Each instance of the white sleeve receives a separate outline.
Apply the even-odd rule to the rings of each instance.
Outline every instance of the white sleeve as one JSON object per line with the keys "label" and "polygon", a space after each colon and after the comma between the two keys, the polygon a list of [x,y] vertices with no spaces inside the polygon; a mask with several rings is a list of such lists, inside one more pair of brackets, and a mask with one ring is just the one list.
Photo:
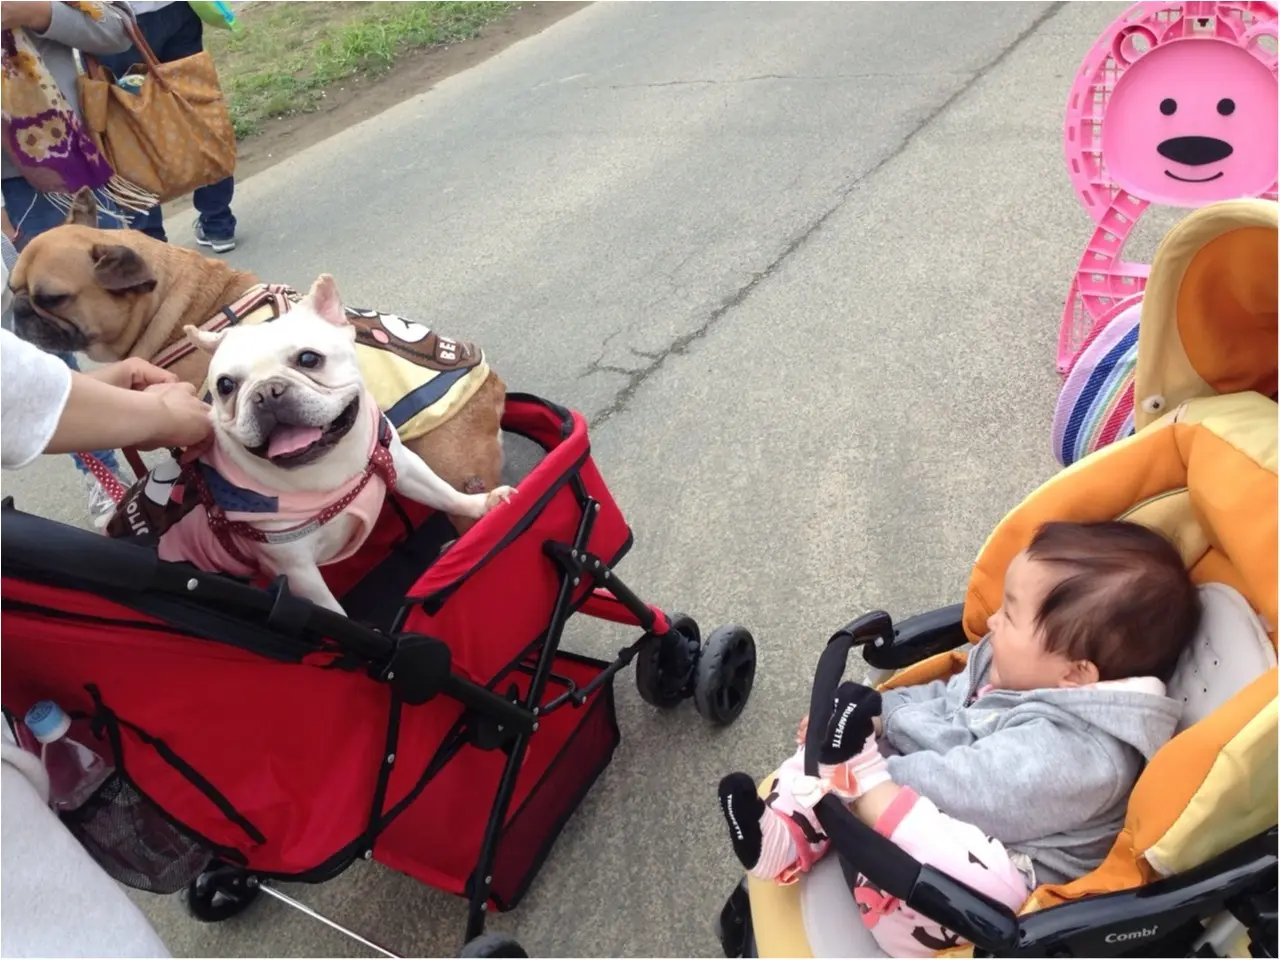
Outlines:
{"label": "white sleeve", "polygon": [[40,455],[51,442],[68,399],[71,387],[71,371],[62,360],[20,339],[8,330],[0,330],[0,467],[11,469],[26,466]]}
{"label": "white sleeve", "polygon": [[13,743],[6,723],[0,744],[3,805],[0,809],[0,855],[4,880],[0,890],[0,908],[5,918],[0,930],[0,953],[7,957],[169,957],[169,952],[151,925],[110,876],[101,869],[47,805],[42,789],[47,789],[39,762]]}

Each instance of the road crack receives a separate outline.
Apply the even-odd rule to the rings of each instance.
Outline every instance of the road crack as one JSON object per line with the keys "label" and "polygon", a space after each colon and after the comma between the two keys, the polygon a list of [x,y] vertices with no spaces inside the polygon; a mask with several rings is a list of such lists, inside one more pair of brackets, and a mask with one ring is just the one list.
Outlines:
{"label": "road crack", "polygon": [[[1059,0],[1051,4],[998,54],[970,75],[954,92],[928,113],[889,151],[871,167],[845,184],[830,207],[789,239],[773,260],[720,302],[697,328],[674,339],[663,349],[653,354],[636,354],[651,357],[646,365],[626,372],[627,380],[609,404],[587,418],[592,429],[599,427],[626,409],[640,388],[672,358],[682,356],[695,344],[706,337],[728,313],[743,303],[763,283],[775,274],[841,208],[855,190],[906,151],[920,133],[927,128],[989,73],[1000,65],[1044,24],[1059,12],[1066,4],[1065,0]],[[588,367],[587,374],[604,370],[623,374],[623,368],[600,366],[604,353]],[[638,86],[670,86],[685,83],[713,83],[717,81],[668,81]],[[750,82],[757,79],[793,79],[779,75],[762,75],[738,82]]]}

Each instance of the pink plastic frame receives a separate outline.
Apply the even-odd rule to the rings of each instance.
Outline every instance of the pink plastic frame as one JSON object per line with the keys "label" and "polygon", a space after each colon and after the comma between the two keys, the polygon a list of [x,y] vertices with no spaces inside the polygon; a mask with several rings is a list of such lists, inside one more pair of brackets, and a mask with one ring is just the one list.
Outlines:
{"label": "pink plastic frame", "polygon": [[[1255,133],[1266,122],[1274,124],[1275,104],[1269,107],[1271,118],[1254,123],[1239,115],[1234,119],[1254,135],[1236,143],[1236,167],[1243,162],[1250,169],[1224,179],[1222,171],[1201,183],[1164,174],[1172,180],[1152,180],[1151,167],[1131,169],[1135,147],[1174,121],[1156,119],[1152,110],[1137,118],[1128,114],[1104,130],[1104,119],[1118,90],[1127,114],[1136,99],[1158,84],[1215,100],[1213,84],[1236,70],[1257,87],[1259,66],[1269,72],[1273,91],[1277,72],[1277,10],[1274,4],[1258,2],[1140,2],[1111,24],[1086,56],[1068,97],[1064,138],[1069,177],[1095,227],[1072,281],[1061,321],[1057,353],[1057,369],[1064,374],[1099,320],[1117,303],[1144,290],[1149,266],[1121,260],[1122,249],[1140,216],[1151,202],[1192,207],[1233,196],[1277,197],[1274,127]],[[1112,174],[1104,161],[1104,147],[1111,153],[1124,150],[1125,170]],[[1157,50],[1162,51],[1137,72],[1130,69]],[[1193,51],[1185,44],[1211,41],[1215,45]],[[1198,70],[1186,68],[1191,56],[1205,62]],[[1260,162],[1268,172],[1261,182],[1257,176]]]}

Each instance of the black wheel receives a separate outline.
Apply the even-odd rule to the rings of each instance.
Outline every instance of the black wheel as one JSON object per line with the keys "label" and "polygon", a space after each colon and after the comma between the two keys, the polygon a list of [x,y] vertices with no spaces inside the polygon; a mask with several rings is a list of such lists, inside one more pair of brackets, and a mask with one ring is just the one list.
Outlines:
{"label": "black wheel", "polygon": [[750,925],[750,903],[745,879],[734,890],[725,903],[715,926],[715,931],[726,958],[741,958],[747,956],[747,945],[751,930]]}
{"label": "black wheel", "polygon": [[736,719],[745,707],[753,685],[756,663],[754,640],[746,629],[739,626],[727,625],[718,628],[711,634],[701,652],[697,667],[694,697],[697,710],[704,718],[717,725],[728,725]]}
{"label": "black wheel", "polygon": [[641,697],[650,705],[663,709],[673,708],[693,694],[700,639],[700,629],[693,619],[683,614],[673,614],[669,621],[670,630],[665,635],[648,637],[638,653],[636,660],[636,684]]}
{"label": "black wheel", "polygon": [[224,864],[210,867],[189,884],[186,895],[187,908],[195,918],[204,922],[221,922],[237,915],[249,907],[260,894],[256,879],[239,869]]}
{"label": "black wheel", "polygon": [[528,958],[527,954],[516,940],[497,933],[485,933],[467,943],[460,952],[460,957],[467,958]]}

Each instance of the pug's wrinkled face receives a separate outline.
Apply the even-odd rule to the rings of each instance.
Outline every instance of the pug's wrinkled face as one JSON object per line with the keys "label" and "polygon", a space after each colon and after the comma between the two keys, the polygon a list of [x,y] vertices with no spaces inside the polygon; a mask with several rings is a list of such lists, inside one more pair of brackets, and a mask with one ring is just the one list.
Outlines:
{"label": "pug's wrinkled face", "polygon": [[211,334],[186,327],[187,336],[202,349],[213,351],[207,380],[215,410],[215,430],[248,453],[279,468],[295,468],[318,462],[341,443],[358,421],[364,388],[355,352],[355,328],[348,324],[331,277],[324,275],[296,308],[275,321]]}
{"label": "pug's wrinkled face", "polygon": [[128,340],[155,311],[157,279],[150,262],[163,255],[164,244],[135,231],[97,229],[96,209],[91,192],[83,191],[76,197],[68,223],[32,238],[22,251],[9,279],[16,335],[44,349],[61,352],[85,351],[91,358],[103,362],[121,359],[133,344]]}

